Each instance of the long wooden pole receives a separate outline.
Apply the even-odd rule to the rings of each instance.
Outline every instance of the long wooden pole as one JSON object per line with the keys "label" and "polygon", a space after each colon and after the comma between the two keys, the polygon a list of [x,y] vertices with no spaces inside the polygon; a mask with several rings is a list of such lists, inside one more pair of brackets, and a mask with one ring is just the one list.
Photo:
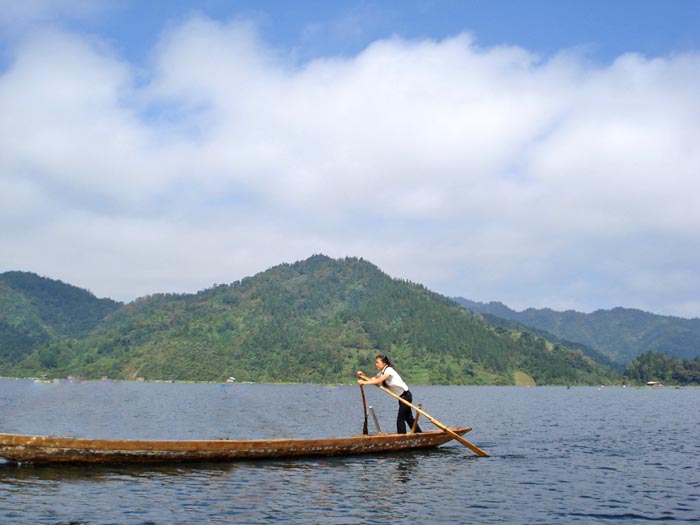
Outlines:
{"label": "long wooden pole", "polygon": [[[432,423],[439,428],[447,433],[456,440],[471,450],[480,457],[490,457],[487,453],[475,445],[471,443],[438,421],[429,414],[388,389],[379,384],[375,385],[381,390],[393,397],[397,399],[402,403],[410,407],[427,418]],[[370,380],[364,374],[360,375],[358,374],[361,379],[366,380]]]}
{"label": "long wooden pole", "polygon": [[383,433],[381,429],[379,421],[372,405],[369,406],[369,411],[373,419],[376,428],[378,433]]}
{"label": "long wooden pole", "polygon": [[362,385],[360,385],[362,399],[364,412],[363,432],[364,436],[368,434],[368,421],[367,406],[365,396],[364,389]]}
{"label": "long wooden pole", "polygon": [[[420,412],[417,412],[411,430],[412,433],[415,433],[416,429],[418,426],[418,421],[420,417]],[[419,403],[417,406],[422,409],[422,404]]]}

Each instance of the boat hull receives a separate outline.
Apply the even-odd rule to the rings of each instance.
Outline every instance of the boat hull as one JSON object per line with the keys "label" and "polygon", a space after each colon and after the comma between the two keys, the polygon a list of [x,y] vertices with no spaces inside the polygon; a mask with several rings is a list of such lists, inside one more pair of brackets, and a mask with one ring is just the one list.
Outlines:
{"label": "boat hull", "polygon": [[[111,440],[8,434],[0,434],[0,456],[12,462],[55,463],[164,463],[189,462],[232,461],[240,460],[371,454],[430,448],[438,446],[451,440],[452,436],[440,429],[416,434],[383,434],[363,435],[341,438],[249,440]],[[471,427],[458,427],[451,430],[460,436],[470,431]]]}

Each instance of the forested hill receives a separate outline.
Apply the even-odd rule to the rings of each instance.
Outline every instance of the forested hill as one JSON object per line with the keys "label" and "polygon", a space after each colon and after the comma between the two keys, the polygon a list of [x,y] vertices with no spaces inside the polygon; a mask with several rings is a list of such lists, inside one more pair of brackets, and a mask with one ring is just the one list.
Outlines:
{"label": "forested hill", "polygon": [[8,366],[20,360],[29,353],[46,343],[64,338],[78,338],[86,335],[101,322],[104,317],[121,307],[121,303],[108,299],[98,299],[90,292],[61,282],[26,272],[13,271],[0,274],[0,365]]}
{"label": "forested hill", "polygon": [[488,313],[484,313],[480,314],[488,324],[505,328],[513,331],[530,332],[539,336],[552,343],[557,343],[566,347],[579,349],[586,355],[591,358],[596,362],[604,365],[620,372],[623,372],[625,367],[621,364],[614,362],[602,353],[578,342],[568,341],[549,332],[535,328],[531,326],[526,326],[516,321],[505,319]]}
{"label": "forested hill", "polygon": [[220,285],[192,295],[155,295],[132,302],[106,318],[86,336],[67,341],[55,341],[37,350],[10,373],[21,376],[41,374],[60,377],[71,374],[87,378],[96,377],[199,380],[222,380],[229,376],[248,381],[351,382],[357,369],[372,372],[375,353],[389,354],[409,383],[458,384],[505,384],[532,379],[538,384],[597,384],[617,379],[612,371],[575,350],[552,344],[537,336],[490,325],[452,301],[416,284],[391,278],[369,262],[355,258],[337,260],[320,255],[292,264],[283,264],[229,285]]}
{"label": "forested hill", "polygon": [[530,308],[521,312],[513,310],[499,302],[481,303],[461,298],[454,299],[473,312],[492,315],[551,333],[563,339],[580,343],[601,352],[616,363],[623,365],[647,352],[662,353],[681,359],[691,359],[700,357],[700,319],[687,319],[657,315],[639,310],[624,308],[615,308],[611,310],[601,310],[588,314],[572,311],[559,312],[549,309],[538,309]]}

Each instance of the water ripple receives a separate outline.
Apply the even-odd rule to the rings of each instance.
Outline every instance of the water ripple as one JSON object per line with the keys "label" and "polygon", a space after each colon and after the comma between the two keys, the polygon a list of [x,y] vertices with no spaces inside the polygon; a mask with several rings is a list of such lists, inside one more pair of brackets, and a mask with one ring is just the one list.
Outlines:
{"label": "water ripple", "polygon": [[[700,389],[642,389],[463,387],[416,387],[415,395],[434,416],[445,423],[473,425],[470,439],[492,454],[492,458],[476,459],[457,442],[429,452],[321,460],[271,461],[148,467],[95,466],[91,468],[0,464],[0,524],[37,524],[78,523],[123,525],[213,523],[523,523],[644,523],[649,522],[700,523],[700,482],[697,471]],[[199,438],[316,437],[359,434],[363,420],[357,388],[302,385],[217,385],[98,383],[52,385],[0,380],[0,421],[5,432],[132,438]],[[378,391],[366,392],[385,426],[390,429],[396,409],[394,400],[383,399]]]}

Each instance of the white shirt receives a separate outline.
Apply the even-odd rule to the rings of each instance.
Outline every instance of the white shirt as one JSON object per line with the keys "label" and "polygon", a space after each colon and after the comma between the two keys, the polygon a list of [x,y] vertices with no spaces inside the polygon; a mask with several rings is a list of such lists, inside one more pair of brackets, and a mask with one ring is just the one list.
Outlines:
{"label": "white shirt", "polygon": [[386,386],[395,394],[400,396],[406,391],[408,390],[408,386],[402,379],[398,373],[391,367],[387,365],[382,371],[377,374],[377,376],[380,376],[388,374],[389,376],[386,380]]}

